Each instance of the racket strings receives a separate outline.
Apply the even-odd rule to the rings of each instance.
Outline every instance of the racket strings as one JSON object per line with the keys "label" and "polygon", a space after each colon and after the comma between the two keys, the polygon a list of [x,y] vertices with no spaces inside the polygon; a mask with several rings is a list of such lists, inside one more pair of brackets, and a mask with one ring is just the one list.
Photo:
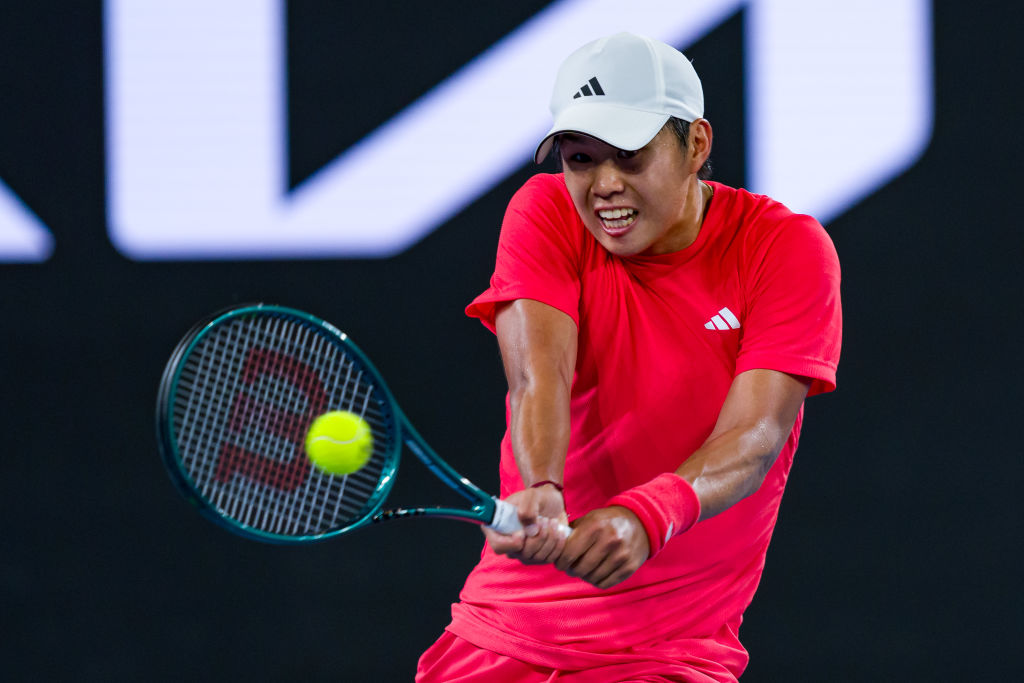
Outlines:
{"label": "racket strings", "polygon": [[[173,398],[173,427],[182,468],[202,497],[236,523],[273,534],[292,536],[313,535],[341,528],[364,516],[387,468],[390,453],[397,451],[395,417],[376,394],[369,374],[357,359],[313,324],[276,315],[254,315],[235,318],[204,331],[185,358]],[[346,476],[333,476],[315,468],[306,457],[302,446],[311,419],[328,410],[347,410],[362,416],[369,423],[374,440],[373,454],[363,469]]]}

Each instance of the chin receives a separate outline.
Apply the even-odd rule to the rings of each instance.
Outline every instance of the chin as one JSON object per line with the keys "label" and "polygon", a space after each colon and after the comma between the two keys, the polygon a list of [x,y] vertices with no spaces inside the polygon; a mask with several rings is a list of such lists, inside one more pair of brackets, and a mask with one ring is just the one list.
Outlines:
{"label": "chin", "polygon": [[637,246],[632,238],[632,233],[628,233],[620,237],[613,237],[609,235],[599,226],[591,226],[587,225],[588,230],[598,243],[607,251],[615,256],[624,257],[633,256],[643,250]]}
{"label": "chin", "polygon": [[609,244],[608,242],[602,242],[602,246],[610,253],[616,256],[624,258],[634,256],[642,252],[643,250],[627,243],[625,244],[617,241]]}

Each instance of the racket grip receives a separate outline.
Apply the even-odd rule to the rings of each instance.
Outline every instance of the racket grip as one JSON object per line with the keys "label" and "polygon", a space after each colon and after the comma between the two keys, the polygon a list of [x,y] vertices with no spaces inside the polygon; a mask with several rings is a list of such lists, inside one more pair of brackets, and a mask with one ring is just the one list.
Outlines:
{"label": "racket grip", "polygon": [[510,534],[523,528],[519,520],[516,506],[498,498],[494,498],[495,506],[493,520],[488,526],[498,532],[505,534]]}
{"label": "racket grip", "polygon": [[[518,510],[515,505],[506,501],[494,497],[495,506],[494,517],[488,527],[504,534],[511,534],[523,528],[518,515]],[[572,530],[569,526],[563,524],[559,524],[558,529],[562,536],[568,538]]]}

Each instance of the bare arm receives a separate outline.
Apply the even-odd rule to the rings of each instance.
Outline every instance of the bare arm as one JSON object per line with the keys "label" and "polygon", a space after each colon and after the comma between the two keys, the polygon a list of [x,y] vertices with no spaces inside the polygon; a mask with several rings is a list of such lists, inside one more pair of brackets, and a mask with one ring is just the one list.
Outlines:
{"label": "bare arm", "polygon": [[569,439],[569,400],[576,359],[577,330],[571,318],[557,309],[532,300],[518,300],[503,307],[497,315],[496,328],[510,394],[512,443],[518,465],[527,487],[538,481],[550,480],[561,482]]}
{"label": "bare arm", "polygon": [[552,486],[531,487],[538,482],[547,481],[562,482],[570,432],[569,403],[577,349],[577,329],[572,319],[563,312],[537,301],[522,299],[504,305],[497,313],[496,330],[509,388],[511,413],[510,434],[518,468],[526,488],[508,498],[518,506],[526,533],[507,536],[484,530],[494,551],[528,562],[552,561],[565,542],[544,519],[566,523],[564,501],[560,492]]}
{"label": "bare arm", "polygon": [[[757,491],[787,440],[810,384],[802,378],[771,370],[751,370],[738,375],[733,381],[714,429],[704,444],[680,465],[675,472],[693,485],[701,504],[701,520],[714,516]],[[624,507],[612,506],[593,511],[574,523],[574,532],[556,562],[558,568],[602,588],[611,587],[631,576],[648,557],[650,547],[644,527],[633,513]]]}
{"label": "bare arm", "polygon": [[787,440],[809,387],[808,380],[776,371],[760,369],[745,372],[737,376],[733,381],[714,429],[703,445],[677,469],[676,473],[691,483],[701,502],[701,520],[710,518],[757,491]]}

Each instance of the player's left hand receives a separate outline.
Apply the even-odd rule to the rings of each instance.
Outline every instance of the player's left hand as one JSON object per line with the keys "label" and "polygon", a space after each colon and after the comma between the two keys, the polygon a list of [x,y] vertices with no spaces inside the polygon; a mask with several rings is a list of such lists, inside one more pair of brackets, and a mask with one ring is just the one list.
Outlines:
{"label": "player's left hand", "polygon": [[557,568],[571,576],[578,577],[601,589],[607,589],[629,578],[643,563],[648,557],[650,548],[645,528],[633,512],[621,506],[611,506],[594,510],[572,523],[573,530],[555,564]]}

